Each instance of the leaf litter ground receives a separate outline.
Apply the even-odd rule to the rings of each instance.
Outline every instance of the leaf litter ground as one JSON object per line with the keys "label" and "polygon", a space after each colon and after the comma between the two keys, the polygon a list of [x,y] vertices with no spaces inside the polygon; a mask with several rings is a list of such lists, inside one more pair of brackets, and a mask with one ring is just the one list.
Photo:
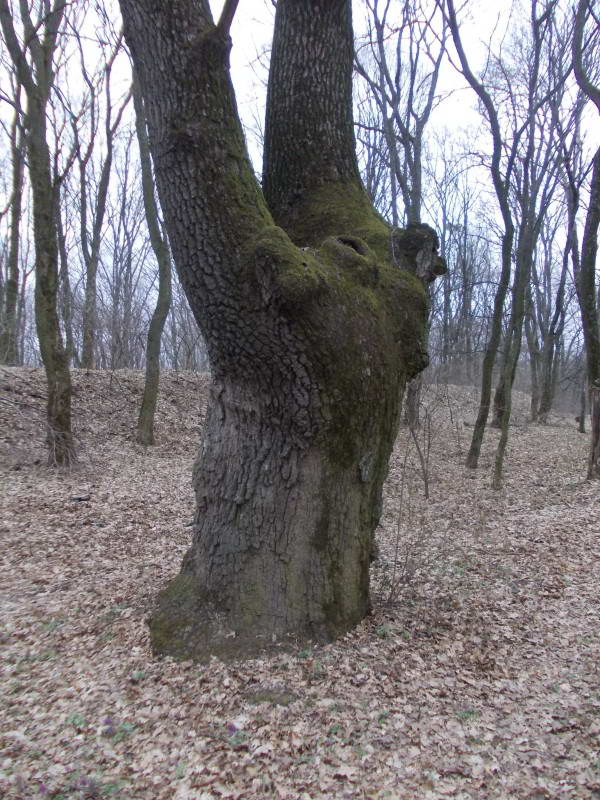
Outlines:
{"label": "leaf litter ground", "polygon": [[41,370],[1,368],[0,375],[1,694],[0,701],[0,796],[15,800],[112,797],[130,800],[195,800],[267,798],[595,798],[600,797],[600,521],[597,486],[583,481],[588,441],[569,419],[557,417],[547,426],[525,424],[526,397],[518,395],[503,491],[489,489],[496,434],[489,432],[478,472],[463,467],[476,398],[475,390],[439,385],[428,388],[424,425],[417,437],[424,460],[429,452],[430,501],[423,502],[423,472],[414,442],[406,428],[400,431],[385,492],[384,512],[378,534],[379,556],[373,567],[374,614],[336,644],[227,665],[215,660],[204,666],[151,657],[146,619],[158,589],[176,572],[189,542],[193,505],[190,476],[201,430],[209,379],[188,373],[163,375],[157,420],[157,446],[144,450],[131,437],[143,385],[139,372],[74,372],[74,408],[81,459],[78,467],[66,475],[45,467],[43,443],[44,384]]}

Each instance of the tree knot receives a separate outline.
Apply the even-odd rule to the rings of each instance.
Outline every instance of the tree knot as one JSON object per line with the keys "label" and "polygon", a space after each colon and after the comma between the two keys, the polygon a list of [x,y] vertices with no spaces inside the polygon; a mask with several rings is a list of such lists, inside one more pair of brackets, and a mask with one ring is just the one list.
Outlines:
{"label": "tree knot", "polygon": [[419,223],[410,225],[405,229],[393,231],[392,238],[394,252],[405,256],[409,270],[425,283],[431,283],[437,277],[443,275],[447,272],[446,260],[438,255],[439,241],[436,231],[428,225]]}

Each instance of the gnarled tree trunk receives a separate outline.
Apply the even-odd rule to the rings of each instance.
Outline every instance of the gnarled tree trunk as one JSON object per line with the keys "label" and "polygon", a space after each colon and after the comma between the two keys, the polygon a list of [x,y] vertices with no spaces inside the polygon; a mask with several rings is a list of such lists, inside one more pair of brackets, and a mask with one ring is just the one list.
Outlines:
{"label": "gnarled tree trunk", "polygon": [[[394,233],[373,210],[359,178],[354,149],[351,94],[352,32],[349,0],[288,0],[277,7],[267,111],[264,196],[253,175],[237,114],[228,68],[229,40],[225,21],[213,25],[207,0],[176,0],[158,5],[152,0],[121,0],[125,29],[144,97],[158,188],[176,266],[208,346],[214,379],[202,444],[193,475],[197,504],[193,543],[179,574],[161,594],[150,624],[154,651],[182,658],[248,654],[276,642],[300,639],[328,640],[355,625],[369,610],[369,563],[381,500],[381,490],[396,432],[403,387],[427,362],[422,347],[426,317],[426,294],[416,272],[426,278],[436,264],[434,233],[425,227]],[[404,269],[391,262],[392,235]]]}

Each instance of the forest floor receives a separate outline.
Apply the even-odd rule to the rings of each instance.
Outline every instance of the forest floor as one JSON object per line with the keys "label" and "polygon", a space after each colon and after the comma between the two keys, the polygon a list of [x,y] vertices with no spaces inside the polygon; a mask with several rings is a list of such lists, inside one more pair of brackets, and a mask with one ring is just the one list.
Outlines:
{"label": "forest floor", "polygon": [[430,500],[424,502],[422,472],[409,431],[401,428],[386,487],[384,512],[378,534],[380,556],[373,569],[374,614],[337,643],[228,665],[214,659],[208,666],[151,657],[146,619],[157,591],[177,571],[190,539],[193,504],[190,476],[202,426],[209,378],[190,374],[164,374],[157,420],[157,446],[144,450],[131,438],[143,386],[140,373],[74,372],[74,415],[80,450],[80,466],[66,474],[46,467],[43,443],[44,385],[41,370],[1,368],[0,373],[0,656],[0,796],[7,798],[166,800],[366,798],[600,798],[600,511],[598,487],[583,480],[588,443],[571,418],[554,417],[547,427],[525,423],[526,398],[520,395],[510,441],[504,490],[490,489],[490,472],[497,434],[488,432],[479,471],[467,471],[463,465],[475,408],[475,389],[431,386],[426,397],[430,442]]}

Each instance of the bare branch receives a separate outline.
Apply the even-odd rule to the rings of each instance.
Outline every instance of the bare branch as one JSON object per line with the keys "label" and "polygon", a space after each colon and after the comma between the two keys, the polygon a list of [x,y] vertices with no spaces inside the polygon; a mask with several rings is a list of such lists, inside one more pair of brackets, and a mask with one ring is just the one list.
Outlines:
{"label": "bare branch", "polygon": [[228,35],[240,0],[225,0],[221,15],[217,25],[218,30],[224,35]]}

